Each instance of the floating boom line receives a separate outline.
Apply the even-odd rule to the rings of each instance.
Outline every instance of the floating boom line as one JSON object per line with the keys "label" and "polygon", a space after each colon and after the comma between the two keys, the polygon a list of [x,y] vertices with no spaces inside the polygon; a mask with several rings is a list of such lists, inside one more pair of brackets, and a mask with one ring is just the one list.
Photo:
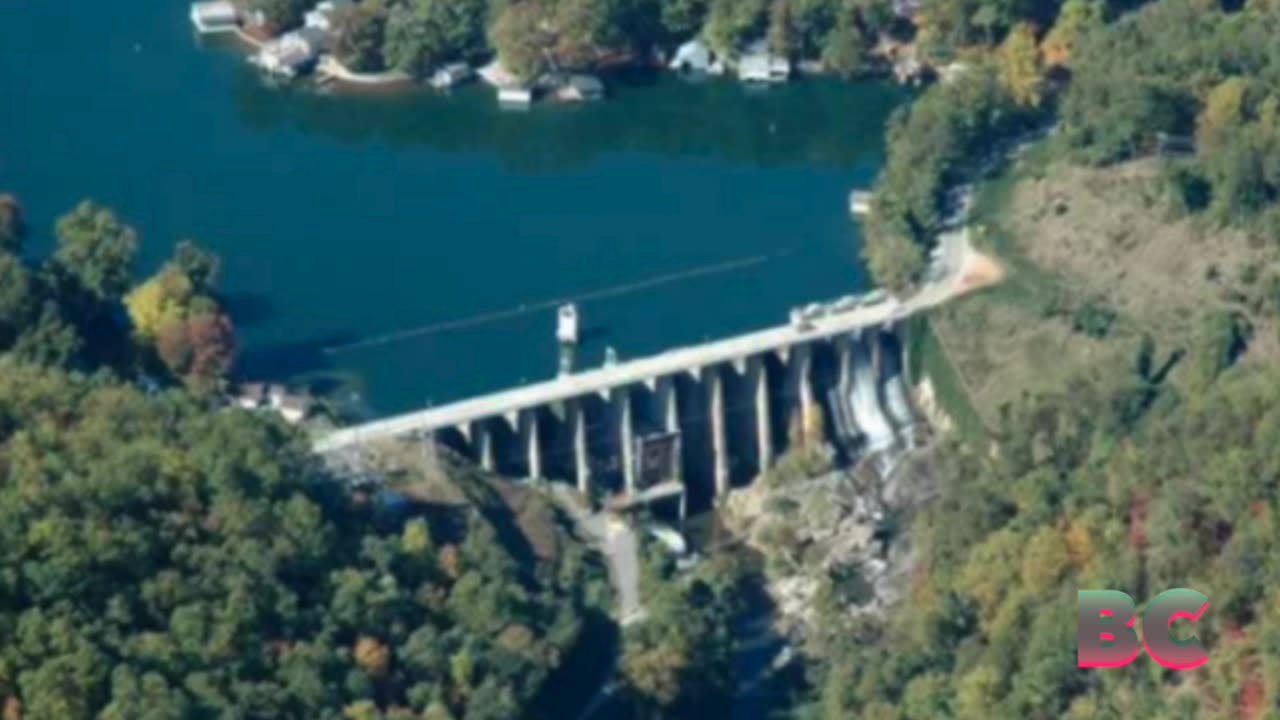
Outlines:
{"label": "floating boom line", "polygon": [[576,295],[523,304],[515,307],[382,334],[349,343],[324,348],[323,353],[330,355],[339,354],[401,342],[429,335],[484,325],[553,309],[567,303],[580,303],[625,295],[690,279],[740,270],[785,257],[793,253],[792,248],[769,254],[760,254],[674,272],[596,290]]}

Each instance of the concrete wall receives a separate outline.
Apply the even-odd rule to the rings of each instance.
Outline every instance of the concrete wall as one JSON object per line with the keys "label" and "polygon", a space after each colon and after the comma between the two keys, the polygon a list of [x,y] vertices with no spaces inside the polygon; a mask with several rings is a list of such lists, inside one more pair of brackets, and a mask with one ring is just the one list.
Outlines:
{"label": "concrete wall", "polygon": [[[490,418],[472,423],[466,432],[436,434],[496,473],[520,477],[534,477],[572,483],[600,499],[630,490],[642,490],[635,438],[679,430],[679,477],[685,488],[690,511],[706,509],[725,491],[748,484],[788,450],[805,407],[815,406],[822,412],[824,439],[835,438],[837,408],[831,405],[848,397],[853,362],[871,363],[878,371],[877,401],[896,427],[915,424],[897,403],[887,403],[888,396],[902,394],[889,383],[901,381],[901,344],[891,335],[875,329],[856,336],[795,346],[783,353],[771,353],[655,379],[650,382],[614,388],[605,395],[585,395],[551,406],[522,410],[516,417]],[[837,445],[841,460],[855,459],[860,449],[848,442]]]}

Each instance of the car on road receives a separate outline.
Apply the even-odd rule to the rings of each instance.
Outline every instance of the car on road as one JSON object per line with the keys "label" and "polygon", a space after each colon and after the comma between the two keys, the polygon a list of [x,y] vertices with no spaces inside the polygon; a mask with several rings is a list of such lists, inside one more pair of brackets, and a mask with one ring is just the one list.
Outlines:
{"label": "car on road", "polygon": [[864,307],[869,307],[877,305],[889,298],[888,292],[881,288],[867,293],[861,298],[860,304]]}

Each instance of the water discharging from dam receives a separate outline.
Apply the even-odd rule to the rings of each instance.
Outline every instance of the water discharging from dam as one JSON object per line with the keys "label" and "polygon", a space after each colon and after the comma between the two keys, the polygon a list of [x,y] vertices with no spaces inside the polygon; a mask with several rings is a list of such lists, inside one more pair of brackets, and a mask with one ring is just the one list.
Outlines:
{"label": "water discharging from dam", "polygon": [[885,405],[889,415],[903,436],[909,448],[915,445],[915,431],[918,421],[911,404],[907,383],[903,371],[902,347],[895,336],[886,335],[881,338],[883,351],[882,356],[882,371]]}
{"label": "water discharging from dam", "polygon": [[865,453],[870,454],[887,449],[893,445],[895,438],[894,427],[884,414],[879,400],[878,383],[869,343],[877,340],[874,335],[870,338],[862,337],[853,342],[853,385],[848,391],[855,422],[866,438]]}

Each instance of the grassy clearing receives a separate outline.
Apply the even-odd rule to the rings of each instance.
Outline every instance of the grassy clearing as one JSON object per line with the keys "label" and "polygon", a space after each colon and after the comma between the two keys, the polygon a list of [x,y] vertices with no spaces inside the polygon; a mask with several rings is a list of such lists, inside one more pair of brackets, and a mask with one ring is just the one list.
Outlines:
{"label": "grassy clearing", "polygon": [[[937,337],[939,364],[948,364],[955,380],[936,388],[942,402],[970,409],[984,427],[995,427],[1001,407],[1025,395],[1060,388],[1070,376],[1091,372],[1104,372],[1128,361],[1141,335],[1130,331],[1119,317],[1103,338],[1090,337],[1077,331],[1065,311],[1083,300],[1072,280],[1035,261],[1025,252],[1020,228],[1010,222],[1025,183],[1039,181],[1052,171],[1046,142],[1033,146],[998,175],[979,185],[971,218],[976,246],[999,258],[1007,273],[1004,282],[939,310],[931,320]],[[969,401],[962,404],[943,395],[964,394]],[[978,423],[957,421],[958,425],[971,427]]]}
{"label": "grassy clearing", "polygon": [[[1230,309],[1249,319],[1255,329],[1244,362],[1271,363],[1280,358],[1274,309],[1280,298],[1280,253],[1273,243],[1174,212],[1161,192],[1158,160],[1147,159],[1106,168],[1084,168],[1053,160],[1048,142],[1041,142],[978,188],[971,220],[975,245],[998,258],[1006,270],[1005,282],[938,310],[930,319],[940,345],[971,405],[988,427],[994,427],[1002,406],[1028,394],[1059,390],[1073,377],[1103,377],[1129,371],[1144,334],[1154,338],[1161,358],[1189,347],[1203,315]],[[1186,363],[1175,367],[1170,381],[1181,386],[1185,380]]]}
{"label": "grassy clearing", "polygon": [[988,428],[972,404],[967,390],[927,318],[917,316],[912,318],[907,327],[909,368],[912,377],[916,382],[928,378],[932,386],[937,405],[951,420],[955,430],[963,440],[978,445],[986,435]]}

